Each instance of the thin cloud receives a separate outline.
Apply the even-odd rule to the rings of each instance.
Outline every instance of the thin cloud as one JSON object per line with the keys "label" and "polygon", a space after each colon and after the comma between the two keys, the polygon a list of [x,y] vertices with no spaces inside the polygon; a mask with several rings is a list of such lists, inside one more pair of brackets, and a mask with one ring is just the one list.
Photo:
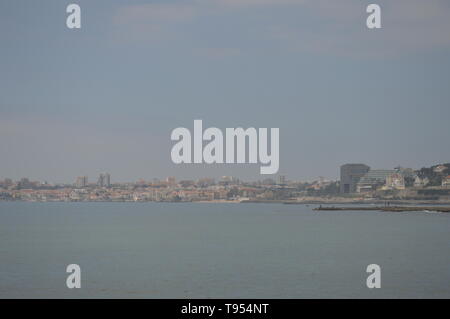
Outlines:
{"label": "thin cloud", "polygon": [[421,51],[446,48],[450,48],[450,5],[446,2],[437,0],[433,1],[407,0],[387,1],[378,1],[382,8],[382,29],[376,30],[370,30],[365,26],[367,15],[365,8],[365,4],[360,1],[350,0],[336,2],[321,0],[309,1],[304,7],[311,11],[312,27],[300,28],[288,23],[282,23],[266,27],[267,34],[274,39],[278,40],[278,44],[294,50],[331,55],[375,58],[380,57],[389,57]]}
{"label": "thin cloud", "polygon": [[115,22],[121,24],[126,24],[147,21],[170,22],[183,22],[192,20],[196,13],[196,8],[191,4],[171,3],[154,3],[150,4],[145,4],[124,6],[120,8],[115,16]]}
{"label": "thin cloud", "polygon": [[275,6],[292,5],[301,4],[305,3],[305,0],[198,0],[197,3],[203,3],[208,2],[212,4],[224,7],[228,6],[230,7],[234,7],[269,6]]}
{"label": "thin cloud", "polygon": [[152,3],[150,4],[129,5],[119,7],[113,17],[113,26],[112,37],[115,42],[122,43],[134,42],[141,43],[159,41],[163,41],[169,39],[174,39],[178,36],[176,28],[185,23],[191,22],[196,17],[198,9],[191,3]]}
{"label": "thin cloud", "polygon": [[241,53],[241,49],[237,48],[217,48],[212,47],[208,48],[204,48],[196,49],[195,52],[197,55],[206,57],[214,59],[219,59],[232,57],[239,56]]}
{"label": "thin cloud", "polygon": [[[450,47],[450,4],[443,0],[434,0],[428,1],[418,0],[376,1],[382,6],[382,30],[368,30],[365,24],[367,16],[365,8],[371,1],[349,0],[334,1],[328,0],[192,0],[184,2],[131,5],[123,6],[118,9],[114,18],[117,33],[124,39],[137,41],[162,40],[175,41],[186,32],[185,25],[203,28],[202,24],[206,23],[203,17],[218,17],[231,20],[246,18],[242,15],[236,16],[236,10],[254,7],[269,11],[275,6],[286,11],[286,19],[272,19],[269,25],[256,22],[242,22],[241,24],[259,36],[258,41],[272,42],[281,49],[302,51],[341,56],[380,57],[393,56],[419,50],[430,50]],[[233,56],[238,54],[237,49],[227,49],[228,45],[223,42],[223,49],[220,43],[211,49],[194,48],[209,56]],[[307,23],[299,27],[298,20],[307,19]],[[291,14],[293,9],[299,12],[294,19]],[[282,11],[277,10],[277,16],[282,18]],[[245,14],[251,15],[253,11],[245,10]],[[242,33],[234,36],[238,41]],[[204,24],[204,28],[210,27]]]}

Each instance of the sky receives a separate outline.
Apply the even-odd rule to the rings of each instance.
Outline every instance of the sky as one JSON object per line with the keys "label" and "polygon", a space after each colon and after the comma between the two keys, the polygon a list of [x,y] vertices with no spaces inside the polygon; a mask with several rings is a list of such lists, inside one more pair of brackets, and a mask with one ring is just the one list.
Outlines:
{"label": "sky", "polygon": [[[450,161],[450,2],[446,0],[370,0],[193,0],[171,1],[97,0],[44,0],[40,1],[6,0],[0,3],[0,179],[28,177],[33,180],[56,182],[74,182],[77,176],[88,175],[93,182],[101,172],[110,172],[112,182],[147,180],[169,176],[185,179],[227,175],[253,180],[277,176],[259,175],[260,164],[231,164],[225,165],[173,164],[170,157],[171,147],[170,133],[176,127],[188,127],[192,132],[194,119],[202,119],[204,127],[280,128],[280,174],[296,180],[311,180],[321,176],[333,179],[338,178],[340,165],[347,163],[365,163],[374,168],[390,169],[396,166],[419,168]],[[381,5],[382,29],[370,30],[366,27],[366,7],[370,2]],[[81,30],[66,28],[66,6],[75,2],[81,6]]]}

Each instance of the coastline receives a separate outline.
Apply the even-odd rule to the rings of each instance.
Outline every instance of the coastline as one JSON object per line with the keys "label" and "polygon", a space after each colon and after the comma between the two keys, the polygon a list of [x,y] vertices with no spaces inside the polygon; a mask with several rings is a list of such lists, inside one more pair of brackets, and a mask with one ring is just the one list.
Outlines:
{"label": "coastline", "polygon": [[166,200],[168,201],[134,200],[123,199],[105,200],[26,200],[16,199],[14,200],[0,200],[0,203],[5,202],[11,203],[15,202],[26,203],[174,203],[181,204],[198,203],[202,204],[206,203],[217,204],[272,204],[295,205],[378,205],[375,207],[392,207],[401,205],[414,206],[418,206],[422,207],[426,205],[437,206],[450,205],[450,201],[446,200],[432,200],[426,201],[422,200],[383,200],[379,199],[375,200],[350,200],[322,199],[282,200],[237,199],[227,200],[224,199],[210,200],[175,201]]}
{"label": "coastline", "polygon": [[359,206],[353,207],[333,207],[335,206],[328,207],[324,207],[320,206],[313,209],[315,211],[371,211],[394,212],[413,212],[424,211],[444,213],[450,213],[450,207],[436,206],[387,206],[363,207]]}

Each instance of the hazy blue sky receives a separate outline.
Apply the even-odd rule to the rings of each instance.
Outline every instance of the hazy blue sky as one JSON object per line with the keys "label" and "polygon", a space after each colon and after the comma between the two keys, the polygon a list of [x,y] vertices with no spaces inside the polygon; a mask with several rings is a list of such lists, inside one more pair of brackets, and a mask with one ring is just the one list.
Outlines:
{"label": "hazy blue sky", "polygon": [[[80,175],[89,175],[92,181],[103,171],[111,172],[113,181],[129,181],[174,175],[180,178],[232,175],[250,179],[267,178],[259,175],[259,165],[228,165],[218,166],[174,165],[170,158],[170,132],[177,127],[192,128],[194,119],[202,119],[205,127],[280,127],[280,173],[296,179],[309,179],[321,176],[337,178],[339,165],[349,162],[363,162],[374,168],[392,168],[397,165],[416,168],[450,160],[450,2],[435,0],[360,1],[356,0],[278,0],[88,1],[38,1],[4,0],[0,2],[0,179],[26,177],[54,182],[73,181]],[[373,2],[382,6],[382,30],[370,30],[365,27],[366,5]],[[66,5],[77,2],[82,8],[82,29],[70,31],[66,26]]]}

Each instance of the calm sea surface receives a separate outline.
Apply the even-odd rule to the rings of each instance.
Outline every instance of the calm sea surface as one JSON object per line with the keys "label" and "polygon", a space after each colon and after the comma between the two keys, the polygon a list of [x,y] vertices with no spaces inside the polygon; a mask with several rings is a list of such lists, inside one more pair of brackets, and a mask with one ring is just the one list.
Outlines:
{"label": "calm sea surface", "polygon": [[[79,203],[13,203],[0,202],[0,298],[277,298],[450,298],[450,214],[419,212],[415,213],[349,212],[313,212],[313,206],[270,204]],[[367,289],[366,284],[366,266],[373,263],[381,265],[381,289]],[[67,264],[79,264],[81,268],[81,289],[67,289],[66,284],[66,268]]]}

